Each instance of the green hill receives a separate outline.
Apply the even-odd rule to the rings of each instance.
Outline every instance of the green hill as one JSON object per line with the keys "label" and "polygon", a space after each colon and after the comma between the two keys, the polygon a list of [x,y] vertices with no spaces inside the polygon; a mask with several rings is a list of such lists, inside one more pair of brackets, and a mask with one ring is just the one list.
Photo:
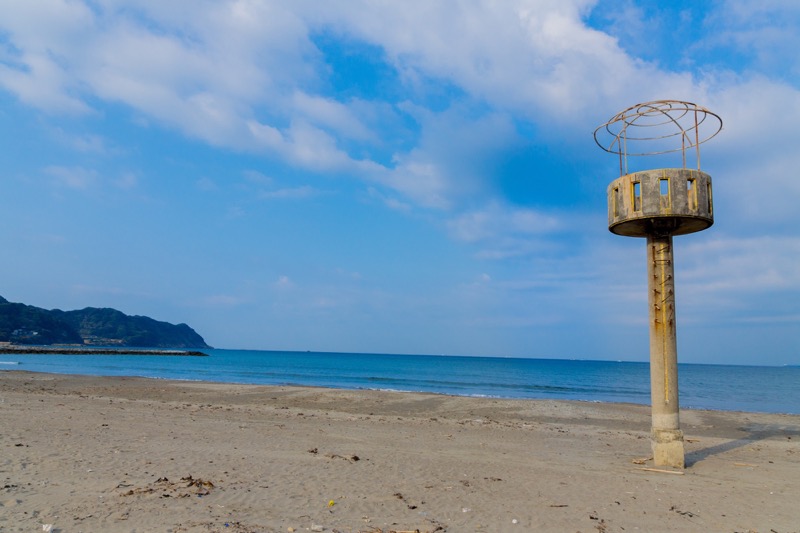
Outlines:
{"label": "green hill", "polygon": [[201,336],[185,323],[176,325],[143,316],[130,316],[111,308],[88,308],[72,311],[48,310],[20,303],[11,303],[0,296],[0,342],[27,345],[74,344],[104,346],[165,348],[210,348]]}

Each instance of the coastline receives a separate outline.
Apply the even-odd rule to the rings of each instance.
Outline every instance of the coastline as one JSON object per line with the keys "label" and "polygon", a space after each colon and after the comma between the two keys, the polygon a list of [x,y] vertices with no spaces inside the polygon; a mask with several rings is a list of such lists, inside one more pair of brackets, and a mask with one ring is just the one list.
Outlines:
{"label": "coastline", "polygon": [[623,531],[798,531],[797,495],[800,491],[800,416],[722,411],[683,410],[681,414],[689,466],[681,476],[648,471],[650,408],[642,405],[544,400],[508,400],[416,393],[208,383],[139,378],[45,374],[3,369],[0,373],[0,444],[3,460],[0,470],[0,530],[37,531],[47,524],[64,531],[130,531],[134,530],[211,531],[359,531]]}

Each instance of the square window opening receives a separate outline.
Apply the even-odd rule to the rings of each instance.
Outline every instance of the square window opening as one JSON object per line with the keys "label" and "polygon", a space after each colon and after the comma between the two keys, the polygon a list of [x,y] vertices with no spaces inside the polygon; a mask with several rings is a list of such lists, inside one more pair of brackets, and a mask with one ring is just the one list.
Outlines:
{"label": "square window opening", "polygon": [[697,209],[697,190],[694,177],[687,180],[688,205],[690,209],[695,210]]}

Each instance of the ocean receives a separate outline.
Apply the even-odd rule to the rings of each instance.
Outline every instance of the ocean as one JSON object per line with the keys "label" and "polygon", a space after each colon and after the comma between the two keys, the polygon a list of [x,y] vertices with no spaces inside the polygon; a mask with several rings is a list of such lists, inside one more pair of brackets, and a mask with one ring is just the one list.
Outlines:
{"label": "ocean", "polygon": [[[111,376],[137,376],[153,378],[252,384],[313,386],[335,388],[407,391],[479,397],[529,399],[552,399],[649,404],[649,367],[648,363],[576,360],[304,352],[237,350],[204,350],[210,357],[116,355],[0,354],[0,371],[7,370]],[[690,364],[679,364],[679,387],[681,408],[800,414],[800,366],[774,367]]]}

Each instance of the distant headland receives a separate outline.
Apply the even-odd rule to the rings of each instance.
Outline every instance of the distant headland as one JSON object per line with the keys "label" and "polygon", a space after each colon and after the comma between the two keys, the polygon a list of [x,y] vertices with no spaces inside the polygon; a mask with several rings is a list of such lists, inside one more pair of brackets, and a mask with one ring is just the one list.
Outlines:
{"label": "distant headland", "polygon": [[129,316],[115,309],[89,307],[75,311],[48,310],[20,303],[13,303],[0,296],[0,351],[11,350],[19,352],[25,350],[42,351],[42,346],[53,346],[44,350],[50,353],[73,353],[89,351],[96,353],[162,353],[166,355],[206,355],[199,352],[179,352],[174,350],[199,349],[211,348],[198,333],[186,324],[173,324],[155,320],[145,316]]}

